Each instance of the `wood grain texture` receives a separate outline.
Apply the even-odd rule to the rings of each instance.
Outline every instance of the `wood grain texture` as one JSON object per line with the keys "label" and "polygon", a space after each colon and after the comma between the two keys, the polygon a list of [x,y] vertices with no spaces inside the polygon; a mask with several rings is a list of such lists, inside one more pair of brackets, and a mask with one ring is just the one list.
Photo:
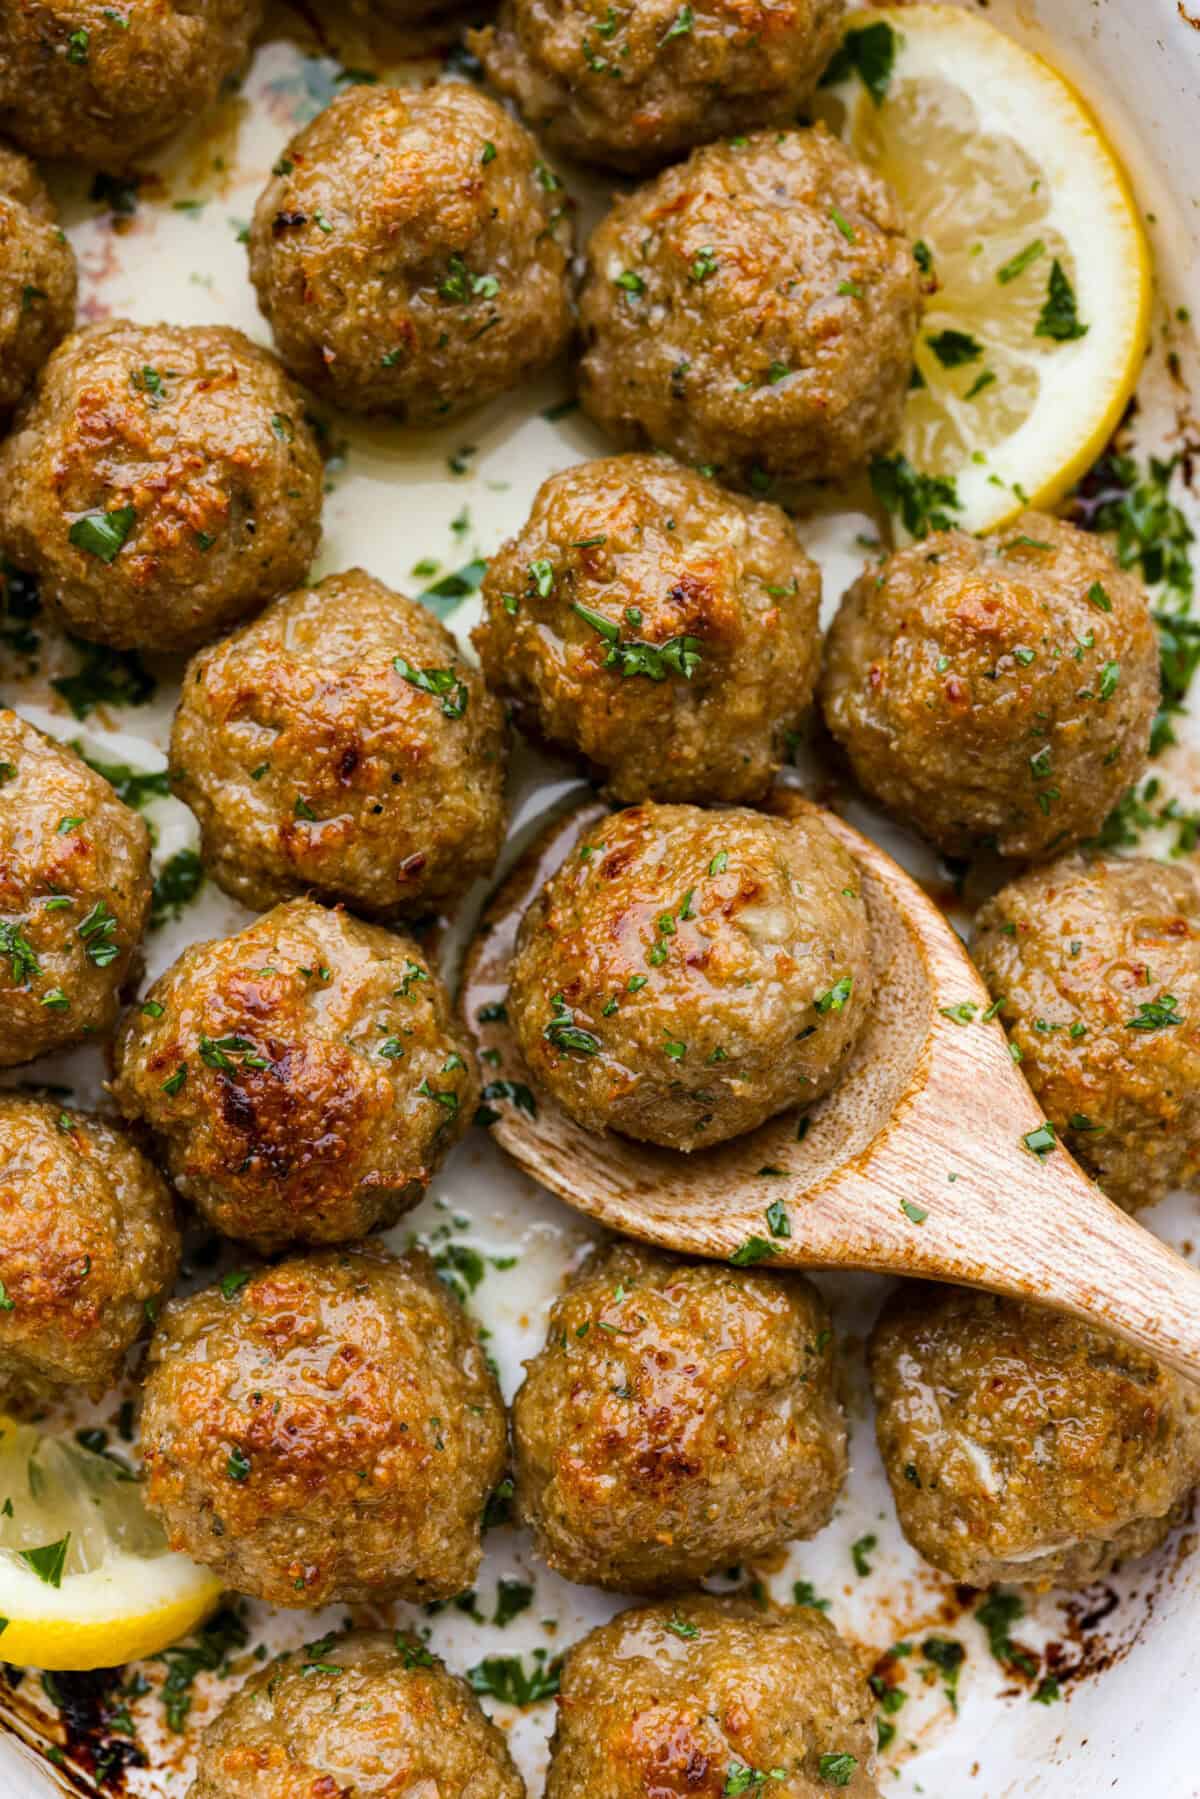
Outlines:
{"label": "wood grain texture", "polygon": [[[771,1243],[771,1267],[849,1267],[973,1285],[1056,1305],[1126,1337],[1200,1379],[1200,1274],[1104,1197],[1061,1144],[1039,1157],[1023,1141],[1043,1123],[1043,1113],[1011,1058],[1000,1023],[984,1020],[990,997],[952,928],[925,893],[887,854],[834,814],[784,791],[774,802],[782,811],[814,813],[853,855],[860,869],[874,936],[877,984],[871,1020],[838,1088],[811,1108],[802,1141],[797,1134],[802,1113],[786,1112],[743,1138],[690,1156],[577,1126],[543,1091],[534,1090],[535,1112],[499,1095],[488,1101],[499,1114],[492,1134],[523,1169],[571,1205],[623,1234],[695,1255],[728,1260],[753,1236]],[[479,1020],[480,1010],[503,1001],[516,930],[532,895],[605,808],[591,803],[557,820],[538,839],[488,905],[466,960],[460,1002],[480,1046],[500,1053],[487,1078],[532,1085],[506,1019]],[[774,1237],[765,1210],[782,1199],[792,1235]],[[975,1007],[973,1021],[960,1024],[941,1008]]]}

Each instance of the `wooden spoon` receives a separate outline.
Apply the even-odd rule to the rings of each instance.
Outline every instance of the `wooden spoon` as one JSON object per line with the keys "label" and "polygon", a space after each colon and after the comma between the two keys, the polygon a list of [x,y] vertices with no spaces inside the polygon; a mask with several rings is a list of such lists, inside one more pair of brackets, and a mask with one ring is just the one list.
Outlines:
{"label": "wooden spoon", "polygon": [[[467,956],[460,1001],[488,1062],[495,1137],[525,1170],[562,1199],[617,1231],[683,1253],[785,1266],[866,1269],[978,1286],[1056,1306],[1124,1336],[1189,1375],[1200,1378],[1200,1274],[1103,1196],[1060,1144],[1043,1149],[1043,1113],[1010,1057],[1002,1026],[984,1018],[991,998],[947,921],[914,881],[884,852],[834,814],[785,791],[774,804],[787,815],[817,815],[859,863],[874,934],[878,979],[871,1020],[839,1086],[806,1114],[788,1112],[741,1138],[691,1156],[577,1126],[544,1092],[533,1092],[511,1028],[494,1010],[504,1000],[516,930],[529,900],[605,808],[593,803],[559,819],[544,832],[490,901]],[[766,1214],[783,1204],[791,1235],[774,1235]]]}

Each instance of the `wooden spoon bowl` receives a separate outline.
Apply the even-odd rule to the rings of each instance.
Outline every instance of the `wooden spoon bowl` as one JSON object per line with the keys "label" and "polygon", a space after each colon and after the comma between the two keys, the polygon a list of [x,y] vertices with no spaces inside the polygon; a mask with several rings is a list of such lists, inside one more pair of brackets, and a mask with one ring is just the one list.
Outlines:
{"label": "wooden spoon bowl", "polygon": [[1011,1058],[1002,1027],[988,1016],[990,997],[951,926],[924,892],[886,853],[834,814],[786,789],[775,796],[773,810],[819,817],[859,864],[873,935],[877,982],[870,1021],[836,1089],[805,1112],[786,1112],[741,1138],[689,1155],[580,1127],[543,1091],[534,1089],[502,1007],[517,929],[529,901],[606,808],[594,802],[559,818],[542,833],[487,905],[465,963],[460,1003],[483,1052],[496,1140],[528,1173],[573,1206],[617,1231],[682,1253],[776,1266],[856,1268],[973,1285],[1061,1307],[1143,1346],[1184,1372],[1200,1378],[1200,1274],[1103,1196],[1064,1148],[1046,1137],[1042,1112]]}

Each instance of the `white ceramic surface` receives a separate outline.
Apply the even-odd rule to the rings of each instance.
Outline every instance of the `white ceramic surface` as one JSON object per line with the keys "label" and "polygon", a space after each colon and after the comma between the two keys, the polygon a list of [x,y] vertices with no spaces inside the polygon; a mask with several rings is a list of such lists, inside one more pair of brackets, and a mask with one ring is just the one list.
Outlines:
{"label": "white ceramic surface", "polygon": [[[1088,1651],[1112,1665],[1068,1683],[1063,1704],[1034,1705],[1027,1690],[1008,1695],[977,1624],[957,1615],[946,1584],[924,1571],[900,1538],[875,1453],[861,1378],[861,1344],[884,1286],[870,1278],[823,1280],[836,1305],[854,1425],[853,1475],[833,1525],[767,1581],[780,1599],[803,1577],[831,1601],[831,1616],[847,1634],[878,1647],[934,1629],[960,1635],[969,1652],[955,1718],[937,1686],[912,1677],[883,1791],[948,1799],[1058,1799],[1107,1793],[1193,1799],[1200,1791],[1200,1567],[1185,1538],[1117,1583],[1121,1600]],[[235,322],[264,338],[236,233],[306,94],[311,112],[329,92],[330,67],[276,44],[260,54],[245,99],[225,106],[220,127],[199,132],[159,160],[168,188],[118,236],[64,177],[71,233],[81,257],[84,314]],[[413,564],[430,556],[452,570],[517,526],[544,475],[605,447],[578,415],[550,423],[540,412],[570,391],[560,370],[517,398],[434,436],[415,439],[392,427],[335,427],[350,449],[327,498],[321,572],[360,562],[394,585],[416,591]],[[987,14],[1063,65],[1091,97],[1125,155],[1152,226],[1167,311],[1184,304],[1200,314],[1200,203],[1195,148],[1200,106],[1200,29],[1173,0],[994,0]],[[453,1158],[407,1229],[520,1261],[510,1271],[491,1270],[473,1297],[511,1394],[524,1356],[539,1342],[548,1299],[588,1234],[575,1214],[529,1187],[477,1130]],[[432,1642],[458,1668],[492,1654],[553,1653],[615,1608],[613,1602],[532,1569],[524,1537],[493,1532],[477,1592],[486,1614],[503,1573],[538,1581],[535,1602],[502,1632],[452,1610],[433,1621]],[[158,768],[169,729],[171,687],[151,706],[76,724],[32,685],[13,696],[33,721],[108,758]],[[1186,397],[1162,373],[1168,346],[1194,368],[1194,341],[1176,326],[1168,344],[1157,330],[1140,427],[1142,448],[1173,443]],[[826,566],[828,608],[860,561],[852,541],[864,518],[842,513],[804,522],[801,532]],[[232,929],[244,916],[211,890],[148,946],[152,975],[189,939]],[[500,1714],[537,1795],[553,1706]],[[12,1738],[0,1738],[0,1796],[39,1799],[55,1786]],[[514,824],[517,834],[571,778],[523,757]],[[255,1638],[277,1646],[313,1637],[345,1615],[339,1609],[254,1625]],[[1069,1636],[1069,1621],[1052,1595],[1035,1607],[1022,1633],[1033,1644]],[[53,1071],[86,1101],[98,1088],[100,1058],[92,1051],[68,1058]],[[129,1792],[162,1797],[186,1792],[185,1762],[130,1777]],[[163,855],[192,839],[189,815],[170,800],[153,807]],[[1196,1202],[1180,1196],[1147,1220],[1180,1244],[1192,1235]],[[1168,771],[1182,792],[1200,789],[1189,746],[1173,754]],[[849,1546],[868,1533],[877,1538],[867,1577],[856,1575]],[[198,1684],[196,1721],[210,1715],[222,1689]],[[451,475],[446,458],[470,443],[467,474]],[[450,619],[454,629],[469,629],[475,610],[469,602]],[[933,871],[921,850],[901,844],[911,866]],[[139,1722],[160,1716],[153,1695],[138,1707]],[[201,210],[173,210],[170,200],[203,198]],[[217,153],[231,163],[227,176],[213,173]]]}

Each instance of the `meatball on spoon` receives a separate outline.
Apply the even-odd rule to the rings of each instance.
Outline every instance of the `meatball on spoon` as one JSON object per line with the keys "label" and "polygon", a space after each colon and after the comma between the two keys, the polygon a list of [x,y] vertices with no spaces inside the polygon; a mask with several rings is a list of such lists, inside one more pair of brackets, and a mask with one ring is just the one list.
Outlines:
{"label": "meatball on spoon", "polygon": [[493,897],[468,956],[460,1001],[493,1070],[483,1098],[499,1143],[529,1174],[574,1206],[617,1231],[673,1250],[750,1265],[857,1268],[954,1282],[1037,1300],[1106,1326],[1191,1376],[1200,1376],[1200,1274],[1105,1198],[1060,1144],[1012,1059],[989,994],[939,909],[888,855],[832,813],[787,793],[775,805],[789,816],[819,818],[859,866],[873,930],[876,967],[872,1016],[836,1088],[804,1113],[785,1112],[745,1135],[690,1155],[579,1127],[541,1090],[533,1091],[505,1010],[509,966],[521,918],[533,896],[604,812],[590,804],[551,823]]}

